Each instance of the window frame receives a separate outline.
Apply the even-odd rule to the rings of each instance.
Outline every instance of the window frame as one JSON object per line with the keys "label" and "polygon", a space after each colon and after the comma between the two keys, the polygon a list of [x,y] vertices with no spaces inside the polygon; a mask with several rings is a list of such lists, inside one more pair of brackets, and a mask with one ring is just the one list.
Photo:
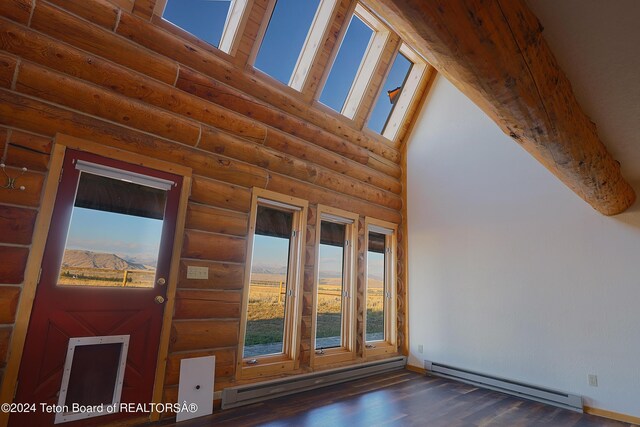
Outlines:
{"label": "window frame", "polygon": [[365,123],[365,128],[374,133],[382,136],[392,141],[396,139],[403,125],[408,118],[407,114],[429,67],[425,60],[409,47],[406,43],[402,42],[398,51],[389,65],[387,73],[390,71],[398,55],[402,54],[413,64],[406,78],[400,95],[396,103],[391,111],[383,130],[380,134],[368,128],[367,124],[378,100],[380,96],[385,96],[382,92],[387,75],[380,89],[380,93],[374,98],[374,102]]}
{"label": "window frame", "polygon": [[[237,358],[236,378],[253,378],[291,371],[299,367],[299,345],[301,337],[302,286],[304,270],[304,251],[308,205],[308,201],[255,187],[252,191],[252,197],[245,263],[244,281]],[[243,357],[246,332],[253,250],[258,205],[293,212],[292,227],[292,236],[290,240],[287,282],[287,292],[291,292],[289,303],[285,308],[285,322],[282,353],[247,358]],[[247,363],[255,359],[257,363]]]}
{"label": "window frame", "polygon": [[153,13],[164,21],[171,24],[185,32],[190,34],[203,42],[208,44],[214,48],[233,56],[234,57],[240,43],[254,0],[232,0],[227,15],[220,40],[219,46],[215,46],[200,38],[194,35],[187,29],[185,29],[164,18],[164,11],[169,0],[158,0],[155,4]]}
{"label": "window frame", "polygon": [[[397,278],[396,274],[397,254],[397,233],[398,225],[393,223],[365,216],[364,257],[364,290],[363,315],[364,323],[363,328],[364,358],[397,353]],[[367,309],[368,265],[369,231],[385,234],[385,266],[384,289],[385,296],[384,327],[384,333],[385,339],[381,341],[367,341],[366,336]]]}
{"label": "window frame", "polygon": [[[359,214],[319,204],[317,208],[314,276],[311,339],[312,337],[311,366],[316,367],[329,364],[354,360],[356,356],[356,342],[357,334],[356,327],[357,273],[357,241]],[[319,254],[321,235],[321,221],[333,222],[345,225],[345,239],[350,243],[344,248],[343,265],[343,288],[349,294],[342,297],[341,347],[325,349],[323,354],[317,354],[315,346],[317,323],[318,292],[319,280]]]}

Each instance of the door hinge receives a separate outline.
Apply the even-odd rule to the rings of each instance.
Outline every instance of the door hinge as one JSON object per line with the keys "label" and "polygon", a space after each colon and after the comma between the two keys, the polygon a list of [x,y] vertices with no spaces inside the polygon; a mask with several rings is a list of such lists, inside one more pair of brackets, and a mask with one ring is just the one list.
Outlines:
{"label": "door hinge", "polygon": [[60,174],[59,177],[59,184],[62,180],[64,170],[64,168],[61,168]]}
{"label": "door hinge", "polygon": [[41,267],[39,270],[36,284],[39,284],[41,279],[42,269]]}
{"label": "door hinge", "polygon": [[16,381],[15,387],[14,390],[13,398],[14,400],[17,394],[18,387],[19,381]]}

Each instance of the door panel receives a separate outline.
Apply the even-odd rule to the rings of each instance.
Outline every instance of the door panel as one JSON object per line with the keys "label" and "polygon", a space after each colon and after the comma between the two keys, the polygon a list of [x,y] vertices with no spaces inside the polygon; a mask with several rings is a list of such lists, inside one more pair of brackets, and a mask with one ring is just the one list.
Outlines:
{"label": "door panel", "polygon": [[[166,280],[169,270],[182,177],[72,150],[67,150],[42,264],[41,279],[37,289],[20,369],[16,402],[33,403],[40,409],[40,403],[57,404],[63,375],[69,339],[83,337],[129,335],[129,343],[121,399],[123,403],[151,403],[159,339],[164,305],[153,301],[158,296],[166,297]],[[10,425],[52,425],[55,415],[38,412],[34,414],[11,414]],[[141,414],[118,413],[62,424],[67,425],[94,425]]]}

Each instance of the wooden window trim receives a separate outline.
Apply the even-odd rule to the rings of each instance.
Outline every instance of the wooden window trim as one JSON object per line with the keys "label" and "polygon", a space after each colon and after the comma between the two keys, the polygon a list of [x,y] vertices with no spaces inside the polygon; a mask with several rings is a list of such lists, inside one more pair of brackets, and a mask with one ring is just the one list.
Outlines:
{"label": "wooden window trim", "polygon": [[[402,43],[398,54],[402,54],[413,63],[399,98],[389,117],[387,124],[382,132],[382,136],[392,141],[395,141],[406,119],[408,119],[407,114],[424,79],[429,65],[405,43]],[[380,95],[374,99],[374,105]]]}
{"label": "wooden window trim", "polygon": [[316,60],[318,55],[327,31],[335,17],[335,11],[340,5],[340,0],[321,0],[304,43],[288,85],[298,91],[302,91],[307,81],[311,69]]}
{"label": "wooden window trim", "polygon": [[[301,331],[300,327],[302,311],[302,290],[304,250],[308,201],[298,198],[255,187],[252,191],[252,198],[245,264],[244,283],[237,357],[236,379],[244,379],[270,376],[292,371],[299,368],[299,347]],[[253,250],[258,205],[280,207],[288,205],[296,208],[292,226],[297,232],[290,245],[290,259],[288,267],[288,286],[293,292],[292,304],[288,306],[285,315],[285,331],[283,339],[283,352],[279,354],[259,356],[250,358],[243,357],[246,328]],[[258,363],[253,365],[246,362],[252,359],[256,359]]]}
{"label": "wooden window trim", "polygon": [[[364,244],[365,254],[364,277],[365,282],[364,301],[364,316],[363,339],[365,343],[364,350],[364,356],[366,360],[381,355],[389,355],[397,353],[397,287],[396,279],[397,247],[397,234],[398,228],[397,224],[369,217],[365,217],[365,229]],[[385,341],[366,341],[366,324],[367,320],[366,311],[366,300],[368,281],[368,259],[367,255],[369,244],[369,232],[384,229],[391,233],[386,235],[385,247],[390,248],[390,256],[385,258],[385,291],[390,293],[390,299],[385,312],[384,326],[385,332]]]}
{"label": "wooden window trim", "polygon": [[[230,6],[223,29],[221,39],[218,47],[212,46],[215,48],[232,56],[235,56],[235,53],[240,43],[241,35],[243,34],[254,0],[232,0]],[[157,0],[154,8],[153,15],[163,19],[163,14],[167,4],[168,0]],[[183,31],[188,33],[187,29]]]}
{"label": "wooden window trim", "polygon": [[388,41],[391,36],[391,31],[371,12],[359,3],[355,9],[354,14],[373,30],[374,34],[367,48],[345,102],[341,114],[352,120],[356,118],[368,88],[369,88],[372,80]]}
{"label": "wooden window trim", "polygon": [[317,354],[313,345],[311,356],[311,366],[315,367],[354,360],[356,356],[355,350],[356,346],[356,307],[357,293],[356,282],[357,268],[356,264],[357,258],[356,245],[358,236],[357,226],[359,218],[358,214],[320,204],[317,208],[316,233],[316,254],[314,272],[312,331],[311,329],[312,342],[315,342],[317,323],[317,308],[318,304],[317,293],[319,282],[319,252],[321,225],[322,220],[327,220],[327,216],[331,216],[341,220],[345,220],[346,228],[346,237],[350,242],[343,261],[343,276],[345,280],[344,284],[349,294],[346,305],[343,298],[343,320],[341,328],[342,336],[342,347],[326,349],[323,354]]}

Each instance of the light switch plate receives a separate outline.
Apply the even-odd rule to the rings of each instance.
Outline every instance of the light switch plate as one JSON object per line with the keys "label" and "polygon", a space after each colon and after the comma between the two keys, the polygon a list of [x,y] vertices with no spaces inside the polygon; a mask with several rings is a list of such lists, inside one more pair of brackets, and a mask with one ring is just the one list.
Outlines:
{"label": "light switch plate", "polygon": [[208,278],[208,267],[191,266],[187,266],[187,279],[194,279],[207,280]]}

